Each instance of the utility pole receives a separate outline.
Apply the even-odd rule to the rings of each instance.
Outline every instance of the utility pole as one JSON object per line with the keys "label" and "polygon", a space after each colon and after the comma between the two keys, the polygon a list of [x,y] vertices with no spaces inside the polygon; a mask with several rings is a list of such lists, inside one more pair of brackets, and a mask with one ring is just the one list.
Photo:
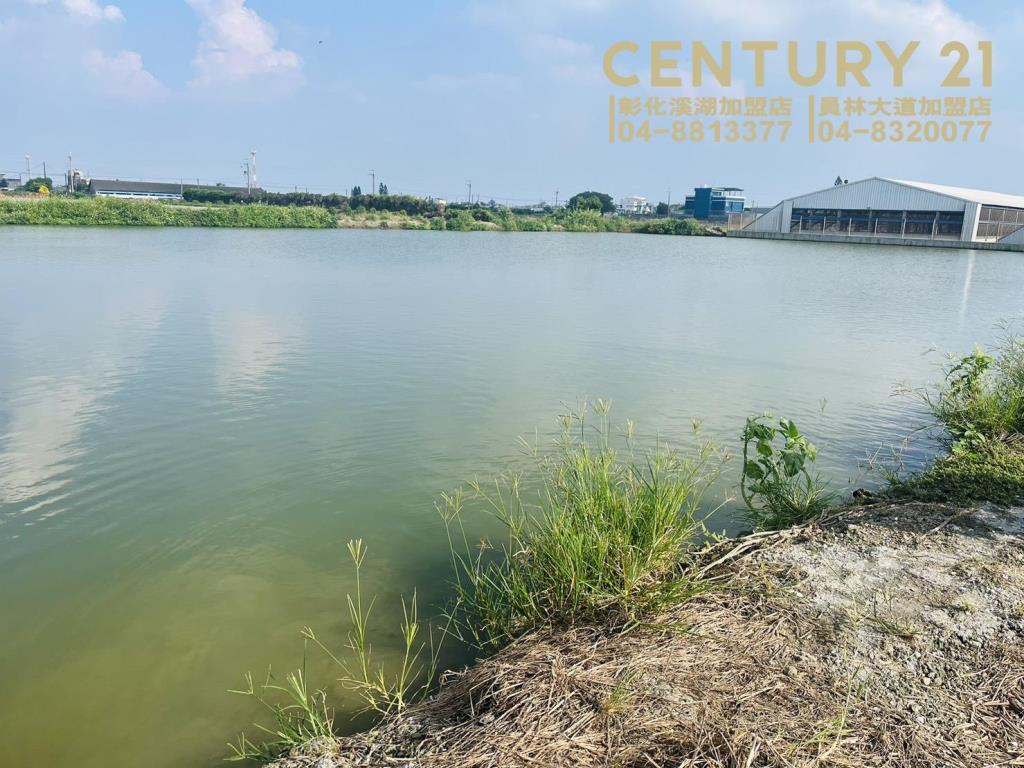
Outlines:
{"label": "utility pole", "polygon": [[468,180],[466,182],[468,189],[468,201],[471,206],[472,204],[472,181]]}
{"label": "utility pole", "polygon": [[46,160],[45,162],[44,160],[42,164],[43,168],[43,178],[47,178]]}
{"label": "utility pole", "polygon": [[557,210],[558,204],[559,194],[559,190],[560,189],[556,188],[555,193],[554,204],[554,206]]}
{"label": "utility pole", "polygon": [[31,171],[31,156],[27,154],[25,155],[26,167],[26,181],[32,178]]}
{"label": "utility pole", "polygon": [[256,160],[256,151],[252,150],[250,153],[250,172],[249,176],[251,185],[250,190],[250,195],[252,187],[258,189],[258,182]]}
{"label": "utility pole", "polygon": [[370,194],[372,195],[376,194],[376,187],[375,172],[374,168],[369,170],[369,175],[371,175],[371,187]]}

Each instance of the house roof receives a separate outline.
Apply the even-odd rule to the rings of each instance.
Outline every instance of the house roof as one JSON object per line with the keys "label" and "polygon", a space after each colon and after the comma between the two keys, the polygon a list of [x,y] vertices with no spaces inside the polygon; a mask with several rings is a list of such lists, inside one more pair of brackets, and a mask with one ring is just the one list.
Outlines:
{"label": "house roof", "polygon": [[211,185],[199,185],[180,182],[175,183],[97,179],[93,178],[90,182],[90,190],[95,191],[100,190],[110,192],[163,194],[181,194],[183,189],[190,189],[217,190],[229,193],[245,193],[249,191],[244,187],[215,186]]}
{"label": "house roof", "polygon": [[90,189],[94,191],[98,190],[114,192],[133,192],[148,193],[181,194],[182,184],[176,183],[113,180],[97,179],[90,179]]}

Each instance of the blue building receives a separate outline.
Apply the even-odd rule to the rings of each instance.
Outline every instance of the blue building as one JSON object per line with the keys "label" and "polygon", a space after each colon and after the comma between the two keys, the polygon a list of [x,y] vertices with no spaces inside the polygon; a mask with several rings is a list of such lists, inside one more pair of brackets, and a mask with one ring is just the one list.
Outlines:
{"label": "blue building", "polygon": [[747,202],[742,189],[731,187],[696,187],[693,195],[688,195],[685,200],[684,215],[702,220],[721,221],[727,221],[730,214],[742,213]]}

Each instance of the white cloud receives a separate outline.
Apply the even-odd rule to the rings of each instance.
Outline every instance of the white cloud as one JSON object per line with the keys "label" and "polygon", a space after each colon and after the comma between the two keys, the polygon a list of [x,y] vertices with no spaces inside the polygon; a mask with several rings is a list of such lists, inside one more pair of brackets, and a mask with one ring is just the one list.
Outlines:
{"label": "white cloud", "polygon": [[85,61],[86,69],[95,77],[102,89],[110,95],[132,101],[143,101],[161,97],[166,89],[159,80],[144,68],[141,55],[132,51],[121,51],[111,57],[96,49],[86,52]]}
{"label": "white cloud", "polygon": [[201,18],[200,41],[194,63],[196,75],[189,85],[203,87],[241,83],[254,76],[298,72],[301,67],[301,58],[294,52],[277,46],[277,32],[273,26],[245,5],[246,0],[186,0]]}
{"label": "white cloud", "polygon": [[96,0],[62,0],[62,5],[72,15],[94,20],[123,21],[124,15],[118,6],[114,5],[101,6]]}
{"label": "white cloud", "polygon": [[[124,21],[125,17],[119,7],[115,5],[102,5],[95,0],[60,0],[60,4],[71,17],[81,20],[90,21]],[[51,0],[28,0],[33,5],[48,5]]]}

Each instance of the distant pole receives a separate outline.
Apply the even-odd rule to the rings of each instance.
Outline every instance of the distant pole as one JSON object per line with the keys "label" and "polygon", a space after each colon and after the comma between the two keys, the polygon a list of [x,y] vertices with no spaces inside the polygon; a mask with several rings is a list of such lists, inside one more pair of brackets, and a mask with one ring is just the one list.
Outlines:
{"label": "distant pole", "polygon": [[471,206],[472,204],[472,182],[468,180],[467,179],[468,195],[468,201]]}
{"label": "distant pole", "polygon": [[46,160],[45,162],[44,160],[42,164],[43,168],[43,178],[47,178]]}
{"label": "distant pole", "polygon": [[26,180],[31,179],[31,156],[27,154],[25,155],[26,167]]}
{"label": "distant pole", "polygon": [[555,193],[554,203],[554,207],[557,208],[558,206],[559,194],[559,190],[560,189],[556,188]]}
{"label": "distant pole", "polygon": [[67,187],[69,196],[74,195],[74,177],[73,160],[70,152],[68,155],[68,176]]}
{"label": "distant pole", "polygon": [[250,153],[250,193],[252,188],[258,188],[258,181],[256,159],[256,151],[252,150]]}
{"label": "distant pole", "polygon": [[371,175],[371,188],[370,193],[371,195],[376,194],[376,189],[375,172],[374,168],[369,170],[369,175]]}

